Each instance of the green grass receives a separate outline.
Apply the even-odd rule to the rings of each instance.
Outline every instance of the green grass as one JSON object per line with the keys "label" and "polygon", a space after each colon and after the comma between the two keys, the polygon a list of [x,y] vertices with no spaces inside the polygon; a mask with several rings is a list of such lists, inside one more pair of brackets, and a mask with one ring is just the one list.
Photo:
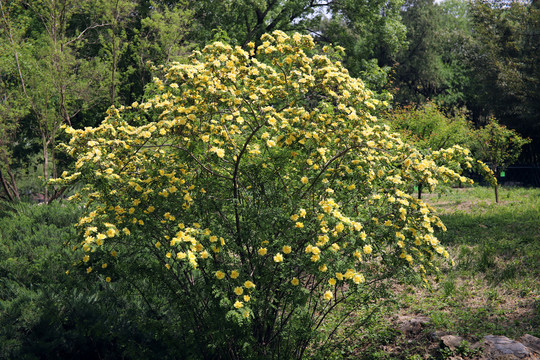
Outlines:
{"label": "green grass", "polygon": [[540,337],[540,189],[502,188],[500,202],[495,204],[491,188],[478,188],[457,190],[441,196],[430,196],[427,201],[436,208],[449,231],[439,234],[439,239],[449,250],[456,263],[454,268],[445,270],[446,276],[437,287],[432,297],[449,305],[445,310],[453,320],[448,328],[464,335],[482,336],[488,333],[495,333],[515,338],[527,333]]}
{"label": "green grass", "polygon": [[[340,358],[380,359],[447,358],[430,334],[438,331],[462,336],[472,343],[489,334],[502,335],[515,339],[527,333],[540,338],[540,189],[504,188],[500,189],[500,202],[495,204],[493,190],[489,188],[476,187],[465,189],[454,189],[442,195],[428,194],[424,200],[435,208],[449,230],[437,235],[456,263],[454,267],[442,264],[443,276],[437,284],[434,280],[432,289],[400,285],[396,286],[396,303],[388,307],[371,327],[366,328],[355,340],[356,348],[364,351],[350,353]],[[406,316],[417,315],[427,316],[430,320],[428,327],[413,337],[393,331],[397,328],[396,315]]]}

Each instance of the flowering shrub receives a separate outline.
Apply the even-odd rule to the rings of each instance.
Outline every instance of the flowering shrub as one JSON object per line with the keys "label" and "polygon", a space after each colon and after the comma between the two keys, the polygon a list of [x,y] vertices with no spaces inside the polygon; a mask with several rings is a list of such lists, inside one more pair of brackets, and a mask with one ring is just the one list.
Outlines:
{"label": "flowering shrub", "polygon": [[[170,308],[182,313],[178,320],[185,325],[184,339],[202,346],[198,357],[301,357],[326,316],[354,293],[371,294],[386,279],[409,271],[424,276],[434,267],[433,258],[438,255],[449,257],[433,233],[445,227],[429,206],[406,193],[410,184],[422,179],[432,188],[446,181],[469,181],[460,175],[461,167],[471,166],[467,151],[459,146],[423,155],[380,124],[369,112],[381,105],[359,79],[351,78],[341,64],[315,52],[312,37],[275,32],[263,36],[260,48],[251,43],[249,52],[217,42],[194,54],[190,64],[175,63],[165,69],[163,78],[155,80],[153,92],[144,103],[110,109],[101,126],[82,130],[66,129],[71,139],[64,149],[76,159],[75,170],[56,181],[66,183],[79,181],[86,185],[75,198],[88,199],[87,214],[79,220],[81,267],[115,285],[114,266],[120,262],[159,264],[153,281],[162,281],[170,291]],[[340,51],[325,47],[324,52]]]}

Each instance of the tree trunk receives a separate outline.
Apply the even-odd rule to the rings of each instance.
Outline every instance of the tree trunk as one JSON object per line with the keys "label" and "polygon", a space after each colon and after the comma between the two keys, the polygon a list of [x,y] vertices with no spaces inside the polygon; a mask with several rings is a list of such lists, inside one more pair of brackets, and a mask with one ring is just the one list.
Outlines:
{"label": "tree trunk", "polygon": [[418,185],[418,199],[421,199],[422,197],[422,191],[423,185],[424,184],[420,183]]}
{"label": "tree trunk", "polygon": [[498,184],[495,184],[494,189],[495,193],[495,197],[496,203],[499,203],[499,195],[498,188],[499,188]]}
{"label": "tree trunk", "polygon": [[8,168],[8,175],[9,173],[11,179],[11,183],[3,176],[3,172],[1,170],[0,173],[0,182],[1,182],[7,197],[9,201],[13,202],[16,200],[20,200],[20,195],[16,184],[14,180],[14,176]]}
{"label": "tree trunk", "polygon": [[47,183],[49,179],[48,167],[49,163],[48,155],[48,143],[49,142],[44,139],[43,140],[43,158],[44,162],[43,167],[43,175],[45,183],[44,188],[44,202],[47,203],[48,201],[48,188]]}

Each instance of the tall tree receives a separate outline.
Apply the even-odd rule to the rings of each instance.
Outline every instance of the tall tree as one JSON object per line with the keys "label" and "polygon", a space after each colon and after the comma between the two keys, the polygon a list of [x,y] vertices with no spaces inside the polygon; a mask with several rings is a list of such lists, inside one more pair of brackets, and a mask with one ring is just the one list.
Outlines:
{"label": "tall tree", "polygon": [[398,61],[396,78],[398,89],[396,93],[399,103],[420,103],[433,98],[440,93],[443,86],[443,79],[441,73],[442,64],[438,48],[438,31],[441,15],[436,4],[431,0],[407,0],[402,11],[403,22],[407,28],[407,38],[408,46],[401,51]]}
{"label": "tall tree", "polygon": [[540,14],[538,2],[526,3],[518,1],[509,2],[500,0],[486,1],[472,1],[471,10],[474,33],[474,47],[469,60],[474,70],[475,90],[478,100],[470,105],[477,117],[486,117],[494,114],[503,123],[527,136],[540,139],[540,112],[537,111],[540,103],[539,82],[540,81],[538,67],[540,54],[537,50],[540,36],[539,30]]}
{"label": "tall tree", "polygon": [[16,145],[16,137],[20,119],[28,114],[28,109],[23,91],[19,85],[20,57],[19,52],[14,47],[15,39],[18,35],[15,29],[11,29],[8,15],[11,9],[4,6],[4,2],[0,1],[0,13],[2,16],[0,24],[0,186],[0,198],[12,201],[19,200],[20,195],[13,166],[13,152]]}

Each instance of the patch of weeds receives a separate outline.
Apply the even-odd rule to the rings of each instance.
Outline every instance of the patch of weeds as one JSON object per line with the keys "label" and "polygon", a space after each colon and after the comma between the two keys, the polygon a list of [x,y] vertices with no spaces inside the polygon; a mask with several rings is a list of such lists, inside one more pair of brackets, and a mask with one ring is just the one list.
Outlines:
{"label": "patch of weeds", "polygon": [[451,318],[447,312],[439,311],[435,311],[431,314],[430,319],[431,317],[431,322],[435,329],[443,330],[447,330],[451,328],[453,322]]}
{"label": "patch of weeds", "polygon": [[455,278],[452,276],[448,276],[441,284],[441,286],[443,290],[444,297],[448,298],[455,295],[456,293],[456,287]]}
{"label": "patch of weeds", "polygon": [[475,358],[482,353],[482,348],[472,348],[468,341],[464,340],[454,349],[447,347],[443,347],[439,349],[438,354],[441,359],[450,359],[454,357],[471,358]]}
{"label": "patch of weeds", "polygon": [[480,249],[480,255],[476,266],[477,270],[484,273],[491,269],[495,268],[496,264],[495,263],[495,247],[489,244],[487,244]]}

